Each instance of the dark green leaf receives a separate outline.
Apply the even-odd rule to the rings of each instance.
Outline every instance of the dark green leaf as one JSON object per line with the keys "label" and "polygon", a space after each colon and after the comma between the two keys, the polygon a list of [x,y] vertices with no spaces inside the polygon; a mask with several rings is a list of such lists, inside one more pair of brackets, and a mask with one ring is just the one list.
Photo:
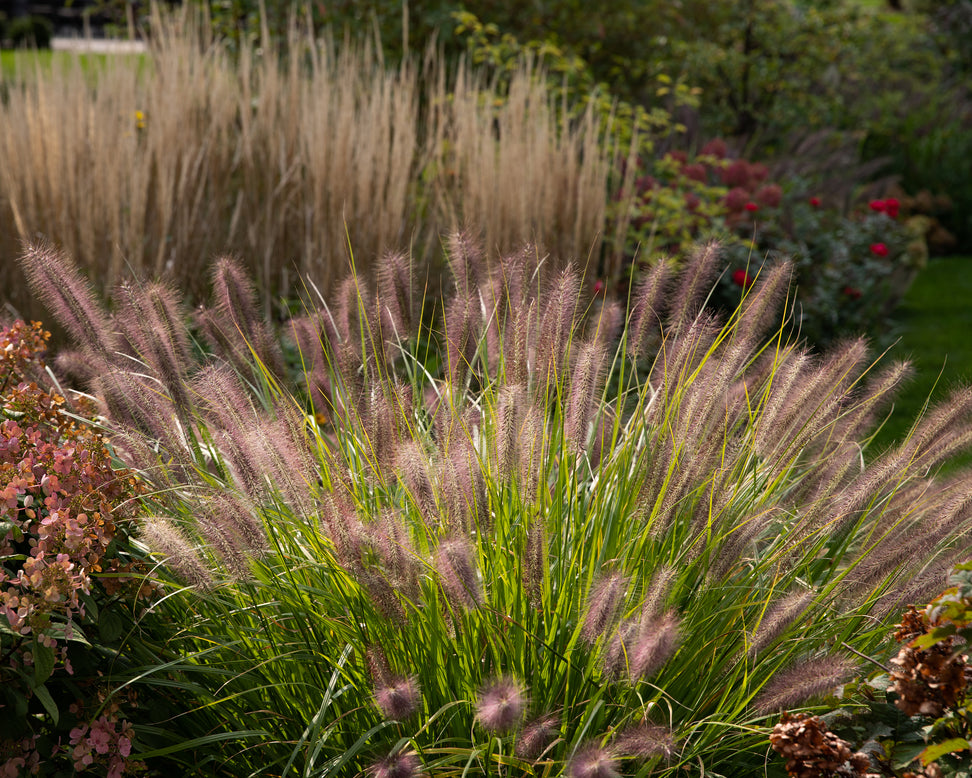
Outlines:
{"label": "dark green leaf", "polygon": [[33,689],[34,694],[41,703],[45,709],[50,715],[56,727],[59,720],[59,712],[56,704],[45,686],[41,685]]}
{"label": "dark green leaf", "polygon": [[55,655],[53,649],[40,643],[35,638],[32,648],[34,672],[34,679],[33,683],[35,687],[41,687],[52,674],[55,664]]}
{"label": "dark green leaf", "polygon": [[124,623],[121,617],[116,613],[110,610],[103,610],[100,615],[98,622],[99,631],[102,642],[107,643],[112,643],[118,639],[121,635],[124,627]]}

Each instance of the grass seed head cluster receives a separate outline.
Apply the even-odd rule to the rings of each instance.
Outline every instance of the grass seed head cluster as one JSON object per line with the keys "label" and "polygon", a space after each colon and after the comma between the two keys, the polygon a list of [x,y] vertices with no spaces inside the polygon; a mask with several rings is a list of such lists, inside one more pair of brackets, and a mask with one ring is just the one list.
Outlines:
{"label": "grass seed head cluster", "polygon": [[874,364],[863,340],[848,340],[827,354],[812,354],[787,337],[790,266],[769,267],[725,320],[704,305],[719,265],[719,245],[698,246],[680,271],[662,262],[646,276],[624,305],[589,295],[579,273],[528,246],[492,261],[467,233],[446,242],[452,285],[443,300],[423,296],[417,271],[404,254],[384,254],[371,278],[357,272],[286,328],[300,366],[294,383],[242,268],[228,259],[215,263],[213,305],[190,316],[171,289],[137,282],[124,289],[113,313],[104,312],[65,254],[46,244],[28,246],[23,261],[34,288],[77,339],[75,364],[84,363],[118,452],[154,489],[144,501],[141,539],[156,555],[170,595],[160,603],[175,625],[165,652],[132,683],[176,689],[188,698],[186,717],[153,730],[156,748],[179,749],[180,728],[214,734],[195,741],[233,773],[297,770],[302,775],[343,775],[354,769],[378,776],[489,774],[582,776],[672,774],[689,765],[743,774],[763,764],[768,727],[781,709],[799,708],[850,680],[887,639],[887,618],[943,588],[949,567],[969,554],[972,490],[966,477],[938,478],[937,465],[972,439],[972,390],[962,389],[917,421],[907,439],[883,453],[867,451],[868,437],[908,368]]}

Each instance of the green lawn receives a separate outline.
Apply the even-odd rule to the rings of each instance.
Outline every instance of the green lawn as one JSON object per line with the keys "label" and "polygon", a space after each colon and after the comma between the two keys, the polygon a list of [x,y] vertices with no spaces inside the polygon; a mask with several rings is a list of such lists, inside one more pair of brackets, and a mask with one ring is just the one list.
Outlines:
{"label": "green lawn", "polygon": [[[910,359],[916,370],[916,375],[895,403],[894,412],[876,443],[881,447],[906,435],[911,422],[920,411],[930,395],[933,400],[941,399],[958,384],[972,381],[972,263],[972,256],[931,259],[927,268],[919,274],[897,314],[902,330],[901,340],[892,348],[889,356]],[[972,464],[971,453],[961,461]]]}
{"label": "green lawn", "polygon": [[12,79],[16,76],[27,77],[39,66],[42,71],[49,72],[55,64],[61,68],[71,65],[76,58],[79,62],[86,73],[96,73],[111,61],[124,61],[136,65],[140,72],[148,61],[147,54],[133,54],[77,53],[66,51],[52,51],[48,49],[36,51],[26,50],[0,50],[0,81]]}

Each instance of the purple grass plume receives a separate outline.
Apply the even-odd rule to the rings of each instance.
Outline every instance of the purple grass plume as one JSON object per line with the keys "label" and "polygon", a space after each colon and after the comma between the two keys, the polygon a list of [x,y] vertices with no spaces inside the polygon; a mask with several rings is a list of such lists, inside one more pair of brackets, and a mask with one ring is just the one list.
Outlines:
{"label": "purple grass plume", "polygon": [[421,704],[421,694],[416,678],[394,674],[390,669],[385,654],[378,646],[368,648],[366,657],[374,688],[375,700],[384,717],[388,720],[403,721],[417,713]]}
{"label": "purple grass plume", "polygon": [[522,759],[533,760],[538,759],[554,742],[560,735],[561,718],[552,714],[545,714],[527,723],[518,735],[516,740],[515,749],[516,756]]}
{"label": "purple grass plume", "polygon": [[845,656],[829,655],[795,664],[787,669],[777,672],[754,700],[753,705],[760,714],[769,714],[799,706],[816,697],[833,692],[838,687],[852,678],[858,667],[857,662]]}
{"label": "purple grass plume", "polygon": [[610,750],[593,744],[580,748],[567,764],[567,775],[571,778],[620,778],[620,774],[617,770],[617,761]]}
{"label": "purple grass plume", "polygon": [[526,693],[522,684],[509,677],[501,677],[485,685],[478,693],[476,704],[476,719],[487,732],[495,734],[503,734],[514,730],[522,721],[527,703]]}
{"label": "purple grass plume", "polygon": [[468,610],[478,607],[484,603],[484,594],[474,559],[475,550],[472,544],[464,538],[454,536],[440,542],[434,557],[434,565],[448,599],[453,608]]}
{"label": "purple grass plume", "polygon": [[620,614],[625,593],[629,584],[629,579],[618,572],[599,576],[593,583],[588,597],[581,635],[581,639],[589,645],[593,645],[600,636],[611,629]]}
{"label": "purple grass plume", "polygon": [[167,565],[189,585],[205,590],[211,588],[214,582],[210,571],[197,552],[195,547],[175,524],[165,518],[148,518],[141,520],[140,533],[141,539],[150,550],[164,558]]}
{"label": "purple grass plume", "polygon": [[374,763],[367,769],[366,774],[369,778],[419,778],[426,775],[418,757],[414,752],[400,750],[396,750]]}
{"label": "purple grass plume", "polygon": [[674,737],[670,728],[655,724],[643,724],[626,728],[620,733],[614,744],[614,750],[623,757],[645,760],[655,757],[660,757],[669,761],[677,751]]}

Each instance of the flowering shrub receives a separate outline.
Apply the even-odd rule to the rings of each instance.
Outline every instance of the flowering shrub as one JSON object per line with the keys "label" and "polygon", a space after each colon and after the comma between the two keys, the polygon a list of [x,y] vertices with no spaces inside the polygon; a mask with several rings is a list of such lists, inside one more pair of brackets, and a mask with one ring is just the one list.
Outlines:
{"label": "flowering shrub", "polygon": [[637,193],[627,239],[627,255],[642,257],[636,272],[641,273],[662,255],[677,255],[695,240],[718,235],[725,248],[725,272],[714,301],[725,310],[732,310],[763,264],[788,256],[794,260],[797,291],[795,314],[802,336],[822,347],[847,334],[867,332],[879,339],[891,337],[888,318],[926,257],[922,225],[901,219],[901,202],[896,198],[875,199],[846,216],[816,195],[807,197],[798,181],[788,190],[770,179],[768,166],[743,159],[728,160],[725,142],[714,140],[705,145],[693,160],[680,152],[670,152],[636,180]]}
{"label": "flowering shrub", "polygon": [[[0,775],[46,771],[50,755],[86,770],[98,760],[112,776],[121,776],[129,766],[124,758],[130,748],[130,726],[119,718],[117,704],[104,709],[91,725],[79,721],[80,714],[96,712],[97,699],[81,702],[86,694],[97,694],[98,683],[78,675],[76,664],[89,673],[97,660],[86,655],[97,633],[104,645],[116,642],[122,626],[115,600],[131,602],[147,593],[126,553],[127,533],[118,523],[129,515],[122,505],[138,492],[131,472],[113,468],[110,453],[100,434],[74,420],[65,398],[42,387],[47,334],[39,324],[19,321],[0,330],[0,563],[0,706],[16,714],[0,736]],[[77,721],[66,742],[62,735]]]}

